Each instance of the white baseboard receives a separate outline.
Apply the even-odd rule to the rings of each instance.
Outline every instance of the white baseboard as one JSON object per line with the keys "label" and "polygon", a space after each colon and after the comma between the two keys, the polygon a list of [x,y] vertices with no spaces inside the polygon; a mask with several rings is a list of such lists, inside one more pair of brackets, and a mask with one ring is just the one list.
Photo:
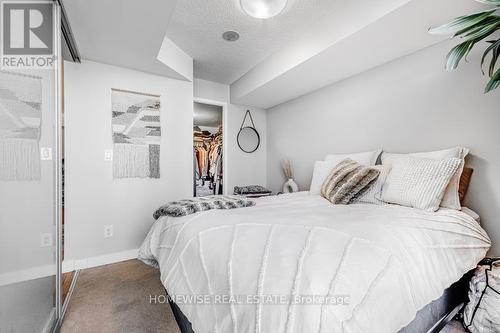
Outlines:
{"label": "white baseboard", "polygon": [[[120,262],[137,258],[139,249],[133,249],[99,256],[76,260],[68,259],[63,261],[62,266],[62,272],[65,273],[80,269],[84,269],[94,267]],[[0,274],[0,286],[6,285],[52,276],[56,275],[56,264],[47,265],[29,268],[28,269]]]}
{"label": "white baseboard", "polygon": [[71,259],[63,261],[63,273],[76,270],[89,268],[101,266],[138,258],[137,257],[139,249],[130,250],[112,253],[104,255],[75,260],[71,260]]}
{"label": "white baseboard", "polygon": [[70,260],[72,259],[68,260],[63,260],[62,265],[62,272],[65,273],[70,272],[75,270],[74,267],[74,260]]}
{"label": "white baseboard", "polygon": [[56,272],[56,267],[55,263],[50,265],[46,265],[34,267],[17,271],[9,272],[0,274],[0,286],[8,285],[12,284],[51,276],[55,276]]}

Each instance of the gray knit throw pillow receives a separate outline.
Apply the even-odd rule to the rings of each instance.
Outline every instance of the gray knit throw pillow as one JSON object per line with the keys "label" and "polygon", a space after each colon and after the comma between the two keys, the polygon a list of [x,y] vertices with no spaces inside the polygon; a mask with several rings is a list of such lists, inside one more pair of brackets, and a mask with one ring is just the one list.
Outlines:
{"label": "gray knit throw pillow", "polygon": [[335,166],[325,181],[322,186],[321,193],[322,196],[334,204],[341,204],[346,205],[352,202],[365,191],[367,190],[372,183],[376,180],[380,173],[376,168],[362,165],[357,162],[350,159],[345,159]]}

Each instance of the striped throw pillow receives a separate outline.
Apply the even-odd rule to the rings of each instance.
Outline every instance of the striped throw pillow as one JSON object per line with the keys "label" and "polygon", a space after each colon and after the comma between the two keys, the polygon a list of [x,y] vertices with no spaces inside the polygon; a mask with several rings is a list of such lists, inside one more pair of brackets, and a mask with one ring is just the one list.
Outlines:
{"label": "striped throw pillow", "polygon": [[354,201],[360,195],[376,180],[380,173],[380,171],[373,167],[364,166],[350,159],[345,159],[335,166],[322,185],[321,194],[322,196],[334,204],[341,204],[346,205]]}
{"label": "striped throw pillow", "polygon": [[408,157],[404,158],[399,158],[393,161],[391,170],[382,191],[382,200],[389,203],[402,205],[429,211],[434,211],[438,210],[446,188],[453,176],[461,165],[462,160],[458,158],[451,158],[440,160],[436,160],[425,158]]}
{"label": "striped throw pillow", "polygon": [[366,190],[355,199],[355,203],[383,205],[387,204],[383,201],[381,199],[382,190],[386,179],[390,171],[390,165],[377,165],[372,167],[380,171],[380,173],[377,179],[371,184],[367,190]]}

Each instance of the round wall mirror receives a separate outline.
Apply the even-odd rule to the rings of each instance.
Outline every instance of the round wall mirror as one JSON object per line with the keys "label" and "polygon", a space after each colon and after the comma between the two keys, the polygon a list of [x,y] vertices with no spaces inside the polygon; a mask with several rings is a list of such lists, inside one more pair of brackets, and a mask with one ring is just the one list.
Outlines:
{"label": "round wall mirror", "polygon": [[[250,110],[247,110],[244,117],[237,136],[237,142],[239,147],[243,152],[247,153],[251,153],[255,152],[258,148],[260,144],[260,136],[257,130],[256,130]],[[245,126],[245,121],[247,120],[247,116],[250,120],[252,126]]]}
{"label": "round wall mirror", "polygon": [[260,135],[254,127],[242,127],[239,132],[237,136],[237,143],[241,150],[247,153],[251,153],[255,152],[258,148],[260,144]]}

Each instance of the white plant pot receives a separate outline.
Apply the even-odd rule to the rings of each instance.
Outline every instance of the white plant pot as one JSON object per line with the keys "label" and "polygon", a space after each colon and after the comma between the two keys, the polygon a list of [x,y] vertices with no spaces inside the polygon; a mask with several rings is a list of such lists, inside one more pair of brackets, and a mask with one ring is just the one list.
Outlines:
{"label": "white plant pot", "polygon": [[298,186],[294,181],[294,180],[290,178],[284,183],[283,188],[283,193],[292,193],[300,191]]}

